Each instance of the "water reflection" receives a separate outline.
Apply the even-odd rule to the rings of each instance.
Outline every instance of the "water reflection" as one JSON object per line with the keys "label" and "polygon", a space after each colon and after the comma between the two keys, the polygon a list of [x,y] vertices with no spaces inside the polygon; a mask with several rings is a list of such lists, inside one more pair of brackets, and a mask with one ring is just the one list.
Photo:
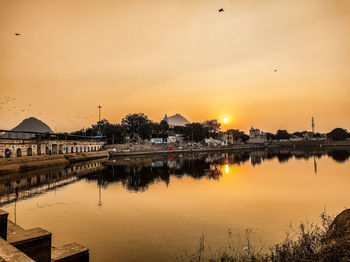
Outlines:
{"label": "water reflection", "polygon": [[0,204],[5,205],[14,202],[18,199],[24,199],[33,197],[59,188],[73,183],[77,181],[87,174],[91,174],[105,168],[101,161],[93,161],[57,169],[58,168],[49,168],[30,171],[26,172],[5,174],[0,177]]}
{"label": "water reflection", "polygon": [[232,153],[215,153],[175,155],[151,157],[123,158],[111,159],[105,163],[105,170],[101,173],[92,174],[84,178],[90,181],[97,181],[98,184],[106,187],[111,183],[120,183],[129,190],[134,191],[145,191],[152,184],[162,181],[168,186],[171,176],[179,178],[186,176],[192,177],[194,179],[212,179],[217,180],[224,174],[229,174],[232,166],[242,164],[250,160],[252,165],[256,166],[273,159],[277,159],[280,163],[284,163],[294,158],[299,160],[303,159],[307,160],[313,158],[314,162],[314,166],[313,170],[316,175],[317,171],[317,159],[326,155],[338,162],[342,162],[348,160],[350,156],[350,149],[337,150],[316,149],[312,150],[270,150],[246,152],[244,151]]}
{"label": "water reflection", "polygon": [[98,206],[102,207],[101,188],[113,183],[120,183],[129,190],[137,192],[146,190],[151,185],[158,182],[164,182],[167,186],[170,182],[170,177],[183,178],[185,175],[194,179],[208,179],[217,180],[225,174],[228,175],[232,172],[233,166],[242,164],[250,160],[252,166],[256,166],[260,165],[265,161],[276,159],[282,164],[292,159],[303,159],[307,160],[313,157],[314,167],[314,172],[317,173],[317,160],[323,156],[327,156],[340,163],[347,161],[350,157],[350,148],[334,149],[329,149],[317,148],[309,150],[295,150],[283,149],[252,151],[244,151],[224,153],[205,153],[161,156],[143,157],[118,158],[106,160],[101,160],[74,165],[59,169],[54,168],[4,175],[0,177],[0,205],[4,205],[20,199],[26,199],[64,186],[75,182],[82,179],[92,182],[96,181],[99,189],[99,195]]}

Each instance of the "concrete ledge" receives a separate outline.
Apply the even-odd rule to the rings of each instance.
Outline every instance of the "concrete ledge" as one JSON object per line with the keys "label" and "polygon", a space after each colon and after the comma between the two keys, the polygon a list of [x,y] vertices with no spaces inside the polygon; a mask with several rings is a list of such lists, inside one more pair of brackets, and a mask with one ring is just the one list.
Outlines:
{"label": "concrete ledge", "polygon": [[67,154],[62,154],[47,156],[48,155],[36,156],[24,157],[16,158],[0,159],[0,175],[3,174],[17,172],[32,170],[34,169],[58,166],[65,166],[69,164],[78,162],[91,160],[95,159],[106,158],[109,156],[107,151],[93,151],[95,152],[90,152]]}
{"label": "concrete ledge", "polygon": [[8,213],[2,210],[0,210],[0,236],[2,239],[7,240],[7,235],[8,219]]}
{"label": "concrete ledge", "polygon": [[10,220],[8,220],[7,227],[7,234],[10,235],[15,233],[19,231],[23,231],[24,229],[18,225],[14,223]]}
{"label": "concrete ledge", "polygon": [[56,248],[52,248],[51,255],[51,261],[60,262],[88,262],[89,260],[89,250],[86,248],[76,243],[72,243]]}
{"label": "concrete ledge", "polygon": [[73,154],[69,154],[65,155],[66,159],[68,159],[70,163],[72,163],[84,161],[96,159],[103,158],[108,158],[109,156],[108,152],[106,151],[98,151],[94,152],[85,153]]}
{"label": "concrete ledge", "polygon": [[31,258],[38,262],[47,262],[51,261],[51,240],[52,234],[49,232],[41,228],[33,228],[33,229],[18,231],[8,235],[8,242]]}
{"label": "concrete ledge", "polygon": [[19,262],[17,261],[26,262],[34,262],[34,260],[33,260],[22,252],[11,245],[6,241],[0,238],[0,261],[13,262]]}

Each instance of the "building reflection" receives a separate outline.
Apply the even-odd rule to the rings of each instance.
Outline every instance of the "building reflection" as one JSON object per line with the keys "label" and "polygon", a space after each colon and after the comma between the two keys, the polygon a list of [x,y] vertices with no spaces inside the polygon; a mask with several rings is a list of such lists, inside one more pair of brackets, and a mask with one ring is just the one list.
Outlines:
{"label": "building reflection", "polygon": [[96,161],[92,162],[87,162],[75,165],[68,166],[64,168],[49,168],[18,173],[12,173],[0,176],[0,205],[8,204],[17,200],[18,199],[24,199],[45,193],[75,182],[79,180],[84,176],[93,172],[96,172],[105,168],[101,161]]}
{"label": "building reflection", "polygon": [[234,167],[250,161],[252,166],[256,166],[260,165],[266,161],[277,160],[281,163],[285,163],[292,159],[313,159],[314,167],[314,172],[317,173],[317,160],[323,156],[327,156],[338,162],[344,162],[349,160],[350,154],[350,148],[336,149],[331,149],[317,148],[309,150],[282,149],[251,151],[241,151],[225,153],[202,153],[177,155],[118,158],[106,160],[98,160],[74,165],[63,168],[54,168],[4,175],[0,177],[0,205],[8,204],[19,199],[29,198],[64,186],[75,182],[82,179],[89,182],[96,183],[98,190],[98,196],[97,205],[102,208],[102,189],[113,183],[120,183],[128,190],[136,192],[145,191],[151,184],[162,182],[169,186],[171,177],[176,178],[189,177],[196,179],[218,180],[224,175],[233,175],[232,171]]}
{"label": "building reflection", "polygon": [[247,152],[243,151],[224,153],[214,153],[192,154],[162,156],[121,158],[111,159],[105,163],[106,169],[99,174],[92,174],[84,178],[90,181],[98,180],[98,184],[102,183],[105,188],[112,183],[120,183],[126,188],[131,191],[145,191],[151,185],[155,183],[164,182],[168,186],[171,177],[177,178],[181,178],[186,176],[195,179],[210,179],[217,180],[225,174],[230,175],[233,166],[242,164],[250,160],[251,164],[254,166],[260,165],[265,161],[276,159],[281,163],[285,163],[292,159],[314,159],[314,172],[317,173],[317,164],[316,159],[326,155],[339,162],[348,160],[350,156],[350,149],[345,149],[340,152],[332,150],[328,150],[320,148],[311,150],[267,150]]}

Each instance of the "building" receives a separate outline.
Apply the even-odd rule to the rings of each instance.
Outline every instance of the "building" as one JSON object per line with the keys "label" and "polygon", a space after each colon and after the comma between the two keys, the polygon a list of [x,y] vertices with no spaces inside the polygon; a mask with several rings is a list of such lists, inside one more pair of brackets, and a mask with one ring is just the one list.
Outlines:
{"label": "building", "polygon": [[53,132],[49,126],[40,120],[33,117],[32,117],[25,119],[18,125],[14,128],[10,130],[13,131],[18,131],[18,133],[12,132],[14,133],[8,132],[6,132],[0,136],[0,138],[7,139],[28,139],[35,138],[36,135],[33,133],[25,133],[25,131],[52,134]]}
{"label": "building", "polygon": [[180,126],[184,126],[188,124],[190,124],[190,120],[189,122],[186,118],[179,114],[175,114],[175,115],[168,117],[165,113],[165,117],[162,119],[168,123],[169,127]]}
{"label": "building", "polygon": [[151,143],[159,144],[164,143],[164,142],[163,138],[151,138]]}
{"label": "building", "polygon": [[249,137],[250,137],[248,141],[249,143],[262,144],[267,142],[267,137],[266,133],[263,132],[258,129],[251,127],[249,131]]}

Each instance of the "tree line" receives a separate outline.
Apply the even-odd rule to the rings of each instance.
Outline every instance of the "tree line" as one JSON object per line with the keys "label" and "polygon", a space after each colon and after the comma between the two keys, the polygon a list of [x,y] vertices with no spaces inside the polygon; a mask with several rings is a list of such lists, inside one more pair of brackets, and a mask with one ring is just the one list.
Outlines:
{"label": "tree line", "polygon": [[[127,136],[132,141],[137,141],[141,139],[145,140],[153,138],[167,138],[169,134],[178,134],[182,136],[185,141],[200,142],[207,138],[218,139],[224,135],[230,136],[233,141],[242,142],[247,142],[250,136],[237,129],[230,129],[225,132],[221,131],[221,124],[215,119],[211,120],[207,120],[201,123],[191,123],[184,126],[178,126],[170,127],[164,119],[158,123],[151,120],[143,113],[127,114],[119,123],[114,124],[105,119],[100,121],[88,128],[73,132],[74,135],[97,136],[101,135],[105,136],[108,144],[115,143],[124,143]],[[322,137],[322,134],[318,133],[313,133],[305,131],[301,132],[289,133],[285,130],[278,130],[276,134],[266,133],[267,140],[274,140],[289,139],[293,137],[305,137],[306,133],[308,133],[314,137]],[[337,128],[327,134],[327,138],[333,140],[344,140],[350,137],[350,136],[346,130],[341,128]]]}

